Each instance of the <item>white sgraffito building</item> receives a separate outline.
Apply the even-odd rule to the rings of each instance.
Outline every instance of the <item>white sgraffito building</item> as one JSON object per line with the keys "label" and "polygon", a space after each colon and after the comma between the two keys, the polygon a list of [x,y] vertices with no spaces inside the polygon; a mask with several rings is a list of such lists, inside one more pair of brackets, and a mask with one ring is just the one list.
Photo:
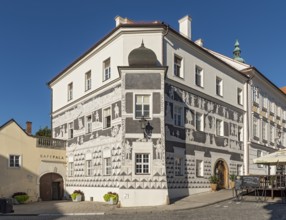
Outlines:
{"label": "white sgraffito building", "polygon": [[49,82],[52,93],[52,137],[67,140],[67,166],[66,189],[70,194],[74,190],[80,190],[84,192],[86,200],[103,201],[103,195],[109,191],[118,192],[121,206],[139,206],[162,205],[168,203],[170,199],[194,194],[210,190],[209,177],[215,174],[219,176],[221,188],[229,188],[229,173],[241,174],[249,172],[249,163],[244,163],[245,158],[250,159],[245,153],[250,147],[248,143],[248,97],[249,77],[241,71],[250,67],[204,48],[201,39],[195,42],[191,41],[191,18],[187,15],[179,21],[180,33],[161,22],[138,23],[128,19],[117,16],[115,28],[101,40]]}

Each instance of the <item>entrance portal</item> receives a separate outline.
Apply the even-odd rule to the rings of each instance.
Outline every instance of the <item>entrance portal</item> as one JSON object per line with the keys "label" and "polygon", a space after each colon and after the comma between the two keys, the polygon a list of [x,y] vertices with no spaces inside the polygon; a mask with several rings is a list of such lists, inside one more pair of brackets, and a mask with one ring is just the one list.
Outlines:
{"label": "entrance portal", "polygon": [[47,173],[40,178],[40,199],[41,197],[42,201],[59,200],[63,198],[63,180],[62,176],[56,173]]}
{"label": "entrance portal", "polygon": [[228,188],[228,169],[225,161],[221,160],[218,160],[215,165],[215,175],[217,175],[219,180],[218,185],[218,189],[224,189]]}

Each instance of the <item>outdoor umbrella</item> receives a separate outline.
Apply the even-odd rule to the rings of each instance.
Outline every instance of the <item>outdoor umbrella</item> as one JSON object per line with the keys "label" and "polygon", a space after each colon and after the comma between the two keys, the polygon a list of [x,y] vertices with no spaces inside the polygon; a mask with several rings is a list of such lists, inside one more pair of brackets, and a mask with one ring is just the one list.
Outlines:
{"label": "outdoor umbrella", "polygon": [[282,149],[284,150],[279,150],[270,154],[254,159],[253,161],[255,164],[259,164],[276,165],[286,165],[286,149]]}

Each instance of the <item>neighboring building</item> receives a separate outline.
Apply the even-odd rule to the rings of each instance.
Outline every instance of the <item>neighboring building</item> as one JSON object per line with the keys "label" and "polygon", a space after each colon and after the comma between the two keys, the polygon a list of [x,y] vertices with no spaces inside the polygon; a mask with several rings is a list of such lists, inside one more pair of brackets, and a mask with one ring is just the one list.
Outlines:
{"label": "neighboring building", "polygon": [[250,78],[247,82],[247,112],[248,112],[246,133],[247,137],[247,143],[244,154],[244,167],[246,175],[251,174],[261,175],[271,174],[275,174],[281,172],[282,166],[277,171],[275,166],[270,166],[270,170],[268,170],[268,166],[253,164],[253,159],[260,157],[273,152],[279,149],[286,148],[286,94],[285,96],[286,87],[280,88],[280,89],[255,68],[245,63],[244,59],[240,57],[241,50],[240,50],[238,41],[236,41],[234,52],[234,60],[212,51],[209,51]]}
{"label": "neighboring building", "polygon": [[[228,177],[230,173],[243,174],[243,156],[247,141],[246,113],[247,105],[247,76],[228,63],[218,58],[203,47],[191,41],[191,19],[187,16],[179,21],[181,34],[165,24],[160,22],[138,23],[117,16],[116,21],[116,28],[49,82],[52,93],[52,137],[67,140],[67,151],[68,167],[66,183],[66,190],[70,193],[76,189],[82,190],[87,200],[103,201],[102,196],[110,190],[119,193],[121,206],[163,205],[171,198],[179,197],[210,190],[208,177],[215,174],[219,175],[221,188],[228,188]],[[146,118],[148,123],[144,124]]]}
{"label": "neighboring building", "polygon": [[27,122],[27,127],[25,131],[12,119],[0,127],[0,166],[1,170],[0,175],[0,197],[10,197],[17,192],[26,192],[30,197],[29,201],[48,200],[53,200],[62,199],[64,195],[64,183],[66,168],[66,160],[65,141],[42,137],[31,136],[32,126],[31,122]]}

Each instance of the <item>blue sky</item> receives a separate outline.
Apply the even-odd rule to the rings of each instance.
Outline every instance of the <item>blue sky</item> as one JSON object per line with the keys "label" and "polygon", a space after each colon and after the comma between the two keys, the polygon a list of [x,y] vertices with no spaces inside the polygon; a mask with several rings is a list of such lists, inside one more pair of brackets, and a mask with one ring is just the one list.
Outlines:
{"label": "blue sky", "polygon": [[157,0],[150,0],[138,1],[134,0],[108,1],[84,0],[0,0],[0,119],[0,126],[13,117],[24,128],[26,121],[33,121],[33,133],[41,127],[50,126],[51,96],[46,83],[115,27],[114,18],[118,15],[137,21],[151,21],[156,20],[163,21],[178,30],[178,20],[188,14],[192,17],[192,40],[203,38],[204,46],[227,56],[232,56],[235,40],[239,40],[242,51],[242,57],[250,64],[254,66],[279,87],[286,86],[285,68],[286,34],[286,1],[248,0],[233,1],[225,0],[179,0],[173,1]]}

